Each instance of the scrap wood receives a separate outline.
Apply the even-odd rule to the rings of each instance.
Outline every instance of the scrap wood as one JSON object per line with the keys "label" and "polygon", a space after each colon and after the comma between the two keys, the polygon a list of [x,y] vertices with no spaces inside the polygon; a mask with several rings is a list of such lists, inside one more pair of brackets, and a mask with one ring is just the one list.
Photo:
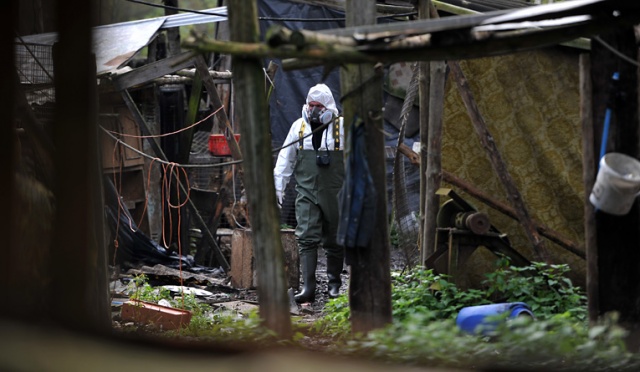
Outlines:
{"label": "scrap wood", "polygon": [[158,264],[152,267],[145,266],[135,269],[131,269],[127,271],[127,274],[134,275],[138,275],[142,274],[169,282],[179,283],[181,279],[184,284],[189,284],[204,285],[210,287],[218,288],[226,292],[236,291],[233,288],[225,284],[226,278],[215,278],[202,274],[198,274],[185,271],[181,271]]}

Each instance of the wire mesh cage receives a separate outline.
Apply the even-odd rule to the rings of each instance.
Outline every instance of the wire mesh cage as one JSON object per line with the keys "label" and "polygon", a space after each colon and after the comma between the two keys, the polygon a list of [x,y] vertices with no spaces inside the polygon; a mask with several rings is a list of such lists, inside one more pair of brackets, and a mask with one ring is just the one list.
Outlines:
{"label": "wire mesh cage", "polygon": [[19,79],[25,91],[27,99],[30,104],[42,105],[46,103],[50,103],[55,101],[53,73],[53,69],[52,46],[32,43],[17,43],[15,47],[16,66]]}
{"label": "wire mesh cage", "polygon": [[387,151],[387,161],[392,173],[388,177],[391,214],[391,242],[400,253],[407,267],[413,267],[419,263],[420,255],[419,241],[420,225],[420,186],[419,167],[413,164],[403,155],[397,152],[395,147],[389,147]]}

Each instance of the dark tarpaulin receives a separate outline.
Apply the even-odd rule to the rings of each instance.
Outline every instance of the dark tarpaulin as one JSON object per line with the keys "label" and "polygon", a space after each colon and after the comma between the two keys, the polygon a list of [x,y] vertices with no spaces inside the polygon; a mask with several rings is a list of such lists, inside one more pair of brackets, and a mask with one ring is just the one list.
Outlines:
{"label": "dark tarpaulin", "polygon": [[[306,69],[290,71],[278,70],[274,79],[275,88],[271,94],[269,105],[270,111],[270,121],[272,137],[272,148],[278,148],[282,145],[292,123],[301,116],[301,110],[309,90],[313,86],[319,83],[324,83],[332,90],[339,110],[341,112],[340,95],[340,76],[337,68],[330,72],[323,82],[323,67],[315,67]],[[258,0],[258,6],[259,18],[267,18],[260,20],[260,27],[261,35],[265,35],[267,29],[274,24],[280,24],[292,30],[304,29],[309,30],[318,30],[338,28],[344,28],[344,13],[327,7],[298,3],[285,0]],[[281,61],[277,59],[264,61],[266,67],[272,61],[281,67]],[[316,21],[314,19],[324,19]]]}
{"label": "dark tarpaulin", "polygon": [[113,238],[117,236],[118,247],[115,250],[115,262],[124,266],[135,267],[141,264],[152,266],[159,264],[170,267],[178,268],[181,262],[183,268],[192,268],[192,263],[185,257],[181,257],[174,253],[167,250],[151,239],[138,228],[127,208],[120,208],[118,201],[120,197],[113,183],[109,177],[104,177],[105,207],[105,215]]}

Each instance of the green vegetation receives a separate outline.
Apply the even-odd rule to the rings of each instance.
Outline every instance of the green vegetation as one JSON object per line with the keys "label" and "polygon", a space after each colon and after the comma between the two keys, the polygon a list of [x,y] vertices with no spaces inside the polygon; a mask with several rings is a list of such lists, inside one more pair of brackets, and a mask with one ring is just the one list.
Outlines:
{"label": "green vegetation", "polygon": [[[322,339],[325,352],[346,356],[359,356],[387,363],[458,368],[511,368],[527,370],[548,370],[631,371],[640,369],[640,358],[626,350],[624,342],[626,331],[619,326],[615,314],[610,314],[598,324],[589,327],[586,318],[586,298],[580,288],[574,286],[565,276],[569,270],[568,265],[551,265],[536,263],[526,267],[513,267],[504,259],[495,272],[488,274],[481,289],[460,290],[447,277],[422,268],[392,273],[393,324],[365,335],[352,335],[350,328],[348,299],[344,296],[330,301],[325,306],[323,317],[309,326],[294,318],[296,333],[293,340],[277,340],[275,335],[261,326],[257,312],[247,316],[214,309],[208,305],[198,304],[192,296],[186,294],[171,300],[176,305],[194,311],[192,323],[186,328],[168,335],[187,336],[226,342],[249,341],[263,347],[273,342],[302,347],[302,339]],[[463,307],[499,302],[526,302],[532,309],[536,318],[522,317],[502,320],[490,336],[468,334],[457,327],[454,319]],[[134,280],[137,289],[132,297],[154,301],[161,297],[167,299],[167,293],[151,289],[143,277]]]}
{"label": "green vegetation", "polygon": [[[623,340],[626,333],[617,323],[615,314],[610,315],[599,324],[589,328],[586,318],[586,296],[564,276],[569,270],[568,265],[551,265],[536,263],[526,267],[514,267],[503,261],[495,273],[487,274],[483,290],[460,290],[443,275],[435,275],[432,270],[414,269],[406,273],[396,273],[392,275],[393,324],[365,335],[351,335],[347,299],[342,297],[331,301],[325,306],[326,316],[314,325],[314,330],[340,340],[328,351],[343,355],[357,355],[392,363],[459,368],[492,367],[540,370],[638,370],[640,359],[627,352]],[[533,309],[536,319],[521,317],[501,322],[492,336],[470,335],[460,330],[455,323],[456,315],[464,307],[498,302],[525,302]]]}

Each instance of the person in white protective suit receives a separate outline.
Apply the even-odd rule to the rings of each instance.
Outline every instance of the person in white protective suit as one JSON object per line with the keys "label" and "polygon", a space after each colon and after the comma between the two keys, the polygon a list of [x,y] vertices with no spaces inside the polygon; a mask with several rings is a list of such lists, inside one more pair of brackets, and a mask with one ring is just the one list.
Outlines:
{"label": "person in white protective suit", "polygon": [[343,119],[339,115],[333,95],[329,87],[323,83],[311,87],[302,110],[302,116],[293,123],[284,142],[285,147],[279,152],[274,171],[275,190],[278,203],[282,207],[286,187],[292,174],[295,174],[297,196],[295,202],[295,208],[297,224],[295,234],[299,252],[303,283],[303,288],[294,296],[297,303],[311,302],[315,300],[318,249],[321,245],[326,254],[327,264],[328,294],[333,298],[339,296],[345,249],[337,244],[336,237],[339,219],[338,195],[344,179],[343,142]]}

